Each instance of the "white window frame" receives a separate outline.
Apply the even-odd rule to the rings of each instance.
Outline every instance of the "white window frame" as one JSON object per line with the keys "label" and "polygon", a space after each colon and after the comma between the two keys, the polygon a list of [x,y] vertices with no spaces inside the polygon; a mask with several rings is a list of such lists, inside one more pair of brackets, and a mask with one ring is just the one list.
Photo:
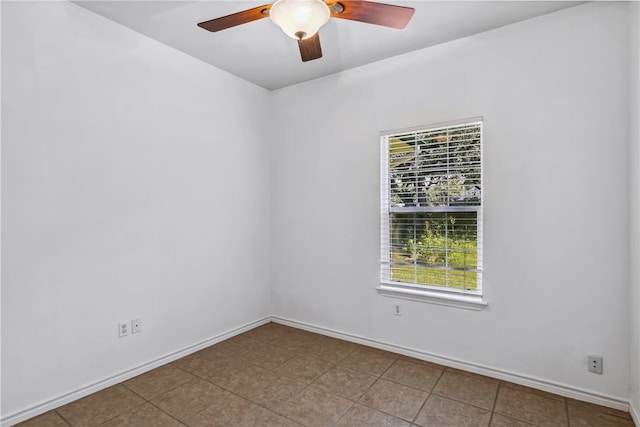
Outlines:
{"label": "white window frame", "polygon": [[[482,281],[483,212],[483,191],[482,184],[484,180],[483,153],[483,121],[482,116],[468,119],[411,128],[381,132],[380,138],[381,144],[380,161],[381,171],[380,175],[381,231],[380,285],[377,289],[380,295],[476,310],[481,310],[489,303],[483,298]],[[476,290],[467,290],[453,289],[406,282],[398,282],[390,280],[391,258],[390,212],[398,212],[398,208],[391,206],[390,197],[391,193],[389,175],[389,139],[394,136],[414,133],[429,132],[473,124],[478,124],[480,128],[480,166],[481,180],[480,205],[463,208],[456,207],[427,209],[430,211],[473,211],[477,212],[477,267],[478,273]],[[416,208],[406,210],[415,212]]]}

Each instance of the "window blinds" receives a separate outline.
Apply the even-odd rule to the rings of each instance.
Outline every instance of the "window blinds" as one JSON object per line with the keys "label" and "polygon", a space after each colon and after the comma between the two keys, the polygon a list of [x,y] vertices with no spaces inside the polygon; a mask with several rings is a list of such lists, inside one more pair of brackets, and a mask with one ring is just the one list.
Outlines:
{"label": "window blinds", "polygon": [[386,284],[424,288],[476,295],[481,295],[482,242],[482,121],[468,121],[464,123],[446,124],[425,129],[384,134],[381,138],[381,281]]}

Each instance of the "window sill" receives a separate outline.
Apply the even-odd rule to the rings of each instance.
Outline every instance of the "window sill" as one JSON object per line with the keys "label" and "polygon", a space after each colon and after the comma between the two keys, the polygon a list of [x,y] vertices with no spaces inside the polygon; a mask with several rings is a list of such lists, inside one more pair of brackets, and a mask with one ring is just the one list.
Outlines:
{"label": "window sill", "polygon": [[377,288],[378,293],[383,296],[410,300],[428,303],[455,307],[479,311],[485,308],[489,303],[478,296],[460,295],[454,294],[448,294],[441,292],[427,291],[404,288],[382,284]]}

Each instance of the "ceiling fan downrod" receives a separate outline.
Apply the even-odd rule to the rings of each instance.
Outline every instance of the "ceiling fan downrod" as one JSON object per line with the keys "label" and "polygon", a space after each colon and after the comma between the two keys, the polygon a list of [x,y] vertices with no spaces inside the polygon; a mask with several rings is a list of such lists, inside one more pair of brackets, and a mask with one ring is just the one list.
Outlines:
{"label": "ceiling fan downrod", "polygon": [[332,14],[339,14],[343,12],[344,10],[344,6],[342,3],[335,1],[325,1],[326,4],[329,8]]}

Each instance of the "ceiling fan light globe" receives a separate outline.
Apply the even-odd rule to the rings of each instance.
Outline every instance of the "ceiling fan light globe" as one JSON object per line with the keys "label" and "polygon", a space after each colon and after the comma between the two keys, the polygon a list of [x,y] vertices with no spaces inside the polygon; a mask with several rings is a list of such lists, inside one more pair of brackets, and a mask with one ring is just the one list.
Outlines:
{"label": "ceiling fan light globe", "polygon": [[316,34],[320,28],[327,22],[330,16],[330,8],[321,0],[278,0],[272,6],[270,10],[270,19],[277,25],[289,36],[295,39],[300,40],[308,38]]}

